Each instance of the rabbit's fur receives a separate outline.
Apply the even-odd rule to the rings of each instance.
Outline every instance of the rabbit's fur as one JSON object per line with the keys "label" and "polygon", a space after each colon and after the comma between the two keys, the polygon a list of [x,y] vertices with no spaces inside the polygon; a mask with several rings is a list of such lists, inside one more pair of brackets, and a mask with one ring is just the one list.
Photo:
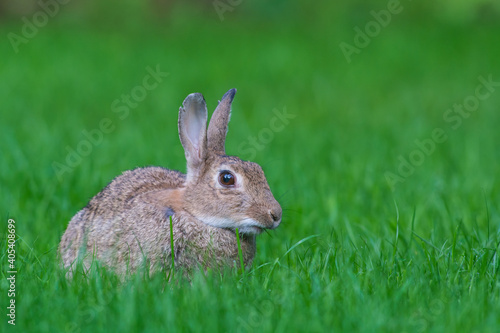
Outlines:
{"label": "rabbit's fur", "polygon": [[[179,111],[178,129],[181,142],[184,148],[187,161],[187,175],[159,167],[136,168],[117,177],[72,218],[58,248],[64,265],[70,276],[75,263],[80,259],[87,270],[93,259],[121,274],[132,272],[146,264],[151,272],[161,269],[167,269],[171,266],[170,217],[172,215],[175,265],[187,272],[198,266],[205,268],[221,268],[225,265],[232,265],[239,260],[235,228],[239,228],[242,249],[245,265],[251,264],[256,250],[255,236],[265,229],[274,229],[280,224],[282,212],[280,205],[273,196],[260,166],[225,154],[224,146],[232,103],[236,90],[232,89],[225,94],[214,112],[207,130],[207,111],[204,97],[199,92],[188,95]],[[228,171],[235,177],[234,185],[224,183],[227,179],[220,175]]]}

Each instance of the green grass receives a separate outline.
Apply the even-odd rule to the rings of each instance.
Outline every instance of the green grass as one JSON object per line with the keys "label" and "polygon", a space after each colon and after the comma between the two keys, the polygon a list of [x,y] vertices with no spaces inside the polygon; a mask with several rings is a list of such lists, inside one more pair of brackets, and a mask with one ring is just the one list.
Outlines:
{"label": "green grass", "polygon": [[[474,93],[481,75],[500,82],[500,46],[497,42],[500,26],[493,21],[458,24],[422,16],[409,5],[348,64],[340,51],[339,42],[353,42],[355,25],[363,26],[378,7],[361,7],[356,11],[333,7],[282,7],[255,16],[250,5],[237,6],[221,23],[210,5],[206,9],[178,8],[162,23],[157,19],[126,19],[130,13],[115,16],[109,25],[70,13],[54,19],[15,54],[6,37],[0,41],[0,177],[1,247],[6,250],[7,220],[15,218],[17,236],[16,327],[7,324],[7,252],[0,253],[2,271],[0,275],[2,332],[155,332],[162,331],[245,332],[333,331],[356,332],[500,332],[500,174],[499,87],[455,129],[442,119],[445,111]],[[284,209],[283,224],[275,231],[258,236],[255,264],[245,275],[230,267],[225,274],[196,274],[189,283],[176,274],[171,284],[165,275],[148,276],[141,271],[123,283],[110,272],[98,267],[87,276],[79,274],[69,283],[59,267],[56,250],[69,219],[121,171],[151,164],[185,171],[185,162],[176,127],[178,109],[186,94],[202,91],[211,111],[226,90],[237,87],[226,148],[227,152],[262,164],[272,190]],[[386,172],[397,173],[400,155],[407,159],[417,147],[415,141],[430,138],[435,128],[442,128],[448,137],[393,191],[385,179]],[[112,102],[142,83],[149,67],[157,67],[170,74],[123,118],[112,110]],[[75,149],[85,138],[81,132],[96,130],[104,117],[115,127],[73,168],[58,178],[52,163],[64,163],[68,148]],[[274,111],[285,111],[295,116],[254,154],[244,151],[253,136],[270,126]],[[20,30],[22,22],[16,19],[0,24],[1,35]]]}

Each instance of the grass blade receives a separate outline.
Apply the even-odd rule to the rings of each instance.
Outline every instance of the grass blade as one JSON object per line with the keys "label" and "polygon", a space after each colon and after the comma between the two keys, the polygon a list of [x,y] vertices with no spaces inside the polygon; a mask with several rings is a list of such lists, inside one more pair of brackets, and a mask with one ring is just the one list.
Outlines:
{"label": "grass blade", "polygon": [[237,242],[238,248],[238,252],[241,268],[242,275],[244,272],[244,264],[243,257],[240,240],[239,231],[237,227],[235,231],[236,233]]}
{"label": "grass blade", "polygon": [[171,258],[171,265],[172,277],[175,273],[175,260],[174,247],[173,228],[172,216],[169,217],[170,225],[170,232]]}

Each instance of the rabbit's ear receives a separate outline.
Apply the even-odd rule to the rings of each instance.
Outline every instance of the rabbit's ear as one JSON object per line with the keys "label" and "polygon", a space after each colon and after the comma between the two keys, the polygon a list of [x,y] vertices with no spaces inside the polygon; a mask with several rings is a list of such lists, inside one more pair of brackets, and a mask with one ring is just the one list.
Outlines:
{"label": "rabbit's ear", "polygon": [[225,154],[225,141],[228,128],[228,123],[230,119],[231,108],[231,104],[237,90],[233,88],[226,92],[219,103],[212,116],[208,128],[207,136],[208,142],[208,149],[213,152],[221,154]]}
{"label": "rabbit's ear", "polygon": [[181,108],[179,110],[179,116],[178,125],[180,141],[184,149],[187,162],[187,171],[188,180],[196,176],[199,172],[206,157],[207,151],[207,131],[206,127],[207,121],[207,109],[205,101],[202,94],[198,93],[192,93],[186,97]]}

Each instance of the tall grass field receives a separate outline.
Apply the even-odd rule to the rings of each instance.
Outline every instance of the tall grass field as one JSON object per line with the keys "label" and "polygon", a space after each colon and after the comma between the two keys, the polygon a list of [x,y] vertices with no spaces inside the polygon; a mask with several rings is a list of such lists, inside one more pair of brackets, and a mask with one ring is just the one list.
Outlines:
{"label": "tall grass field", "polygon": [[[394,8],[386,1],[329,3],[273,2],[142,2],[130,1],[105,3],[76,1],[62,6],[44,22],[37,4],[32,11],[7,14],[0,18],[0,267],[0,332],[492,332],[500,331],[500,14],[494,2],[460,8],[436,7],[403,0]],[[185,159],[176,128],[179,106],[189,93],[202,92],[211,112],[225,91],[237,87],[226,145],[226,153],[261,164],[272,191],[284,210],[281,227],[258,236],[254,264],[242,273],[239,262],[222,272],[197,272],[190,278],[140,271],[124,280],[97,264],[87,275],[81,270],[67,281],[56,250],[70,219],[109,182],[125,170],[153,165],[186,172]]]}

